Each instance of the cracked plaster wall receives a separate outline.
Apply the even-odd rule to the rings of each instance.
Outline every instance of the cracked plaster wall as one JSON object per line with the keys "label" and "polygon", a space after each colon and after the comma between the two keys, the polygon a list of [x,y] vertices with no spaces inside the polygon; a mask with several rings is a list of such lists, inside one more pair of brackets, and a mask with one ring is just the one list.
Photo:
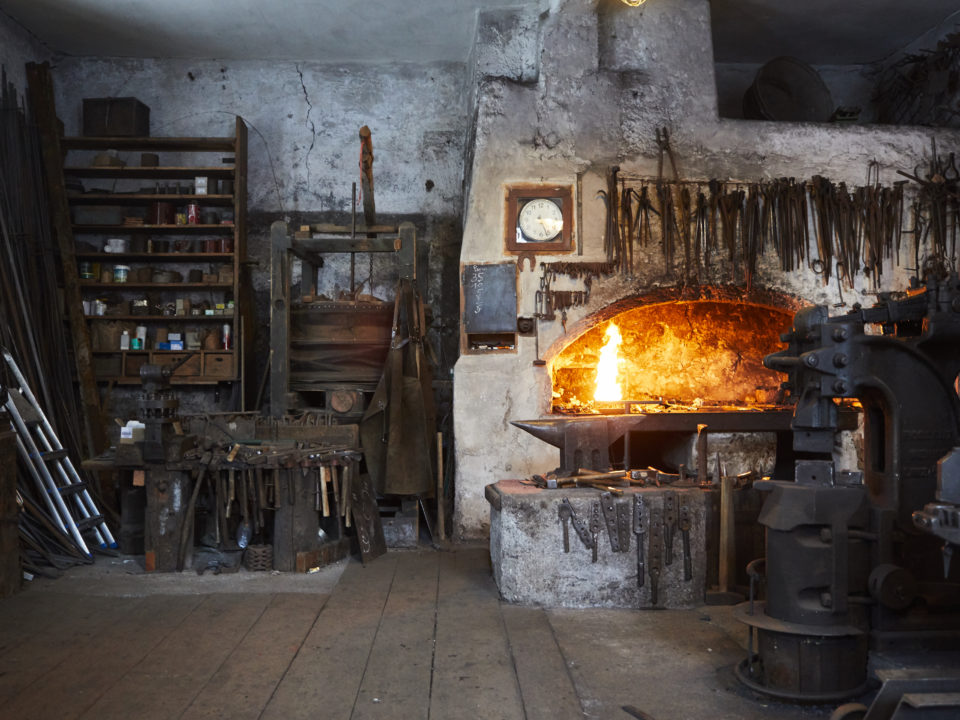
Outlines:
{"label": "cracked plaster wall", "polygon": [[[755,180],[787,176],[805,179],[817,174],[854,184],[865,181],[868,161],[877,160],[884,184],[897,180],[896,169],[912,168],[928,149],[933,136],[943,150],[960,147],[960,133],[911,127],[841,126],[723,120],[718,118],[708,0],[659,0],[634,9],[618,3],[583,0],[552,0],[540,24],[540,70],[535,83],[485,76],[478,83],[473,144],[461,263],[500,262],[511,259],[503,254],[504,186],[518,181],[574,185],[577,173],[583,173],[583,226],[575,231],[583,238],[583,256],[542,256],[538,260],[602,261],[603,204],[594,199],[609,165],[619,164],[624,172],[653,178],[657,167],[656,128],[668,126],[682,176],[689,179]],[[534,339],[521,336],[517,353],[460,356],[454,376],[456,459],[456,526],[459,537],[483,537],[489,532],[489,510],[482,487],[499,479],[522,477],[557,466],[557,450],[508,424],[512,420],[536,418],[547,412],[551,389],[545,369],[533,367]],[[590,316],[615,300],[678,282],[676,268],[665,269],[658,248],[640,256],[638,277],[595,281],[588,306],[571,310],[565,334],[558,321],[540,325],[540,356],[549,359],[593,322]],[[781,290],[808,303],[838,303],[836,285],[826,285],[810,271],[780,274],[774,257],[762,257],[755,284]],[[518,280],[518,315],[532,315],[539,274],[524,270]],[[860,274],[855,292],[844,292],[845,303],[872,303],[871,288]],[[884,288],[903,288],[909,273],[902,267],[884,269]],[[722,285],[733,281],[730,267],[716,265],[709,280]]]}

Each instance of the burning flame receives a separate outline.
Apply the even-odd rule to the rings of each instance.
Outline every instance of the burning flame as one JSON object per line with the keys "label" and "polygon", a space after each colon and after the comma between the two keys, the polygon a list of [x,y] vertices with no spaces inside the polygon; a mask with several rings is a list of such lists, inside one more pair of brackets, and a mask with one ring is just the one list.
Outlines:
{"label": "burning flame", "polygon": [[594,396],[595,401],[602,402],[619,401],[623,399],[623,393],[619,379],[619,347],[622,341],[621,333],[616,324],[611,323],[605,333],[605,344],[601,349],[597,367],[596,388]]}

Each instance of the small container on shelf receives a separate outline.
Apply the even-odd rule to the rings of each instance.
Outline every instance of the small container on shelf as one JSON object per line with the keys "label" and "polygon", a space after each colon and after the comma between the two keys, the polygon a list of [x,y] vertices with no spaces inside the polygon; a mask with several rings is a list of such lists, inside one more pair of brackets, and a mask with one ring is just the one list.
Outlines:
{"label": "small container on shelf", "polygon": [[126,265],[115,265],[113,273],[113,281],[117,283],[123,283],[127,282],[130,269],[130,267]]}
{"label": "small container on shelf", "polygon": [[104,252],[109,253],[126,253],[128,250],[128,238],[119,238],[115,237],[113,238],[108,238],[105,243]]}

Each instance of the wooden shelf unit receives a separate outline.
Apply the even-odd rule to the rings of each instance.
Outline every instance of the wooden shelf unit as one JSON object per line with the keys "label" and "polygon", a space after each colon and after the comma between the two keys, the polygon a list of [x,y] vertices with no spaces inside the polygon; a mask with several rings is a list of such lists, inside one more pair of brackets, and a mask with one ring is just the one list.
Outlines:
{"label": "wooden shelf unit", "polygon": [[[229,325],[232,338],[230,348],[199,351],[170,377],[173,384],[193,385],[242,384],[245,367],[244,354],[252,327],[243,289],[242,261],[246,257],[247,131],[241,118],[236,117],[233,137],[160,137],[118,138],[60,137],[60,146],[64,153],[65,200],[73,214],[85,213],[84,222],[71,221],[76,260],[98,265],[101,272],[118,265],[130,265],[130,269],[171,265],[232,268],[232,282],[101,282],[101,277],[79,279],[80,302],[111,295],[130,301],[156,293],[167,302],[178,298],[227,304],[231,299],[235,306],[225,314],[201,315],[124,314],[82,315],[94,339],[92,350],[95,380],[99,383],[140,384],[139,367],[146,362],[163,364],[181,358],[188,351],[155,349],[156,330],[165,327],[171,332],[220,330],[215,325]],[[109,215],[109,206],[121,206],[126,214],[148,217],[151,203],[170,203],[177,207],[196,204],[203,210],[233,210],[233,221],[225,224],[121,224],[97,221],[97,214]],[[126,237],[134,243],[145,234],[169,240],[188,236],[194,244],[199,236],[233,239],[233,252],[108,252],[88,249],[108,237]],[[96,342],[108,333],[93,332],[107,322],[122,323],[134,339],[136,325],[147,326],[147,348],[126,350],[114,349]],[[138,161],[137,152],[160,153],[161,166],[111,166],[85,164],[84,152],[101,152],[109,150],[129,153],[128,160]],[[211,193],[163,192],[160,181],[193,180],[205,176]],[[140,179],[158,183],[157,192],[127,182]],[[222,180],[233,181],[232,193],[219,192],[217,185]],[[105,190],[102,183],[89,184],[89,180],[112,180],[115,190]],[[230,160],[219,165],[211,153],[230,155]],[[90,190],[78,191],[73,183],[86,182]],[[245,397],[240,385],[236,397]]]}

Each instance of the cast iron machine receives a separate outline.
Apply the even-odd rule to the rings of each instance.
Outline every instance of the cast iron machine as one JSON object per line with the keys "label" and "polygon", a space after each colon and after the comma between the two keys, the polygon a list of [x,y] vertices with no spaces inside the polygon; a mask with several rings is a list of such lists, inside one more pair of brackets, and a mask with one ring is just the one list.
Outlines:
{"label": "cast iron machine", "polygon": [[[740,605],[739,618],[750,626],[750,656],[737,668],[741,681],[765,693],[794,700],[829,702],[859,694],[866,684],[868,650],[900,648],[955,649],[960,635],[960,571],[948,561],[960,537],[960,403],[955,386],[960,366],[960,278],[931,271],[923,284],[915,279],[906,293],[882,293],[876,305],[831,318],[825,305],[805,309],[796,314],[792,331],[781,337],[789,348],[764,359],[767,366],[788,374],[787,388],[797,401],[792,426],[796,460],[794,481],[774,480],[756,484],[769,493],[759,519],[768,529],[764,572],[753,562],[750,577],[766,576],[767,600]],[[864,409],[863,473],[835,472],[832,456],[838,428],[838,399],[858,399]]]}

